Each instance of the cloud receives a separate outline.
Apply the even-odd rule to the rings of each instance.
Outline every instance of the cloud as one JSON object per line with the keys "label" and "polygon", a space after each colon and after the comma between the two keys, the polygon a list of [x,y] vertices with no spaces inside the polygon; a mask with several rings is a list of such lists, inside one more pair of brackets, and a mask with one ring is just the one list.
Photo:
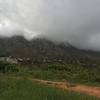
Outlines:
{"label": "cloud", "polygon": [[100,50],[100,0],[0,0],[0,36],[3,37],[10,37],[15,35],[24,36],[25,38],[29,40],[39,36],[39,37],[43,37],[51,39],[55,41],[67,41],[73,45],[79,48],[85,49]]}

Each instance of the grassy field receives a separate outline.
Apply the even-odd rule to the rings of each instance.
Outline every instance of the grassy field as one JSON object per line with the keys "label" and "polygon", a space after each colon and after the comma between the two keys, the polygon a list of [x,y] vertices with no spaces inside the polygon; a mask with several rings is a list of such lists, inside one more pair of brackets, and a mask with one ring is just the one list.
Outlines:
{"label": "grassy field", "polygon": [[36,66],[32,66],[26,65],[28,66],[22,66],[10,64],[0,62],[0,74],[6,75],[27,77],[31,77],[48,80],[59,81],[69,81],[71,83],[78,83],[87,84],[91,85],[100,86],[100,66],[95,66],[93,67],[89,66],[85,66],[69,64],[50,64],[45,67],[43,66],[40,67]]}
{"label": "grassy field", "polygon": [[94,97],[88,96],[83,94],[72,92],[65,91],[54,88],[44,85],[39,84],[26,79],[14,79],[6,77],[0,77],[0,100],[100,100],[100,99],[98,99]]}
{"label": "grassy field", "polygon": [[46,80],[59,81],[69,81],[71,83],[79,83],[92,85],[96,86],[100,86],[100,68],[99,66],[95,67],[84,67],[77,65],[59,65],[61,64],[57,65],[58,64],[54,65],[50,65],[45,68],[42,67],[38,68],[34,68],[34,65],[31,69],[31,67],[20,67],[18,72],[17,73],[15,72],[9,75],[19,76],[26,77],[28,77],[37,78]]}
{"label": "grassy field", "polygon": [[[0,62],[0,100],[100,100],[100,99],[90,96],[84,95],[86,94],[77,93],[69,91],[65,91],[55,88],[40,84],[37,83],[27,79],[31,78],[42,79],[46,80],[59,81],[68,81],[71,83],[79,83],[91,85],[98,86],[96,85],[100,86],[100,66],[92,68],[90,67],[84,67],[77,65],[65,65],[57,64],[49,65],[46,67],[39,67],[31,66],[33,67],[27,66],[22,66],[5,63]],[[20,79],[18,79],[14,77],[18,77]]]}

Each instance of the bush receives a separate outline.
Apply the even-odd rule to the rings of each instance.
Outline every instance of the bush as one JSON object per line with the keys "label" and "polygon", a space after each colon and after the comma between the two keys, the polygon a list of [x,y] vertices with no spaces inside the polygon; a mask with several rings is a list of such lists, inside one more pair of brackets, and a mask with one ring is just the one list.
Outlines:
{"label": "bush", "polygon": [[18,72],[19,70],[17,66],[18,65],[6,63],[2,62],[0,62],[0,73],[7,73],[14,72]]}

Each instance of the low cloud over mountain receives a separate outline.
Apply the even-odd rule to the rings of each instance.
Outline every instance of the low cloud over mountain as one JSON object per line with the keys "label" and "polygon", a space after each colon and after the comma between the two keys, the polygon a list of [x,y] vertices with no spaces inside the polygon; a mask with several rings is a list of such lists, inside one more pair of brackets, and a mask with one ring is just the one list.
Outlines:
{"label": "low cloud over mountain", "polygon": [[79,48],[85,49],[100,50],[100,4],[100,0],[0,0],[0,37],[4,37],[19,36],[23,36],[27,39],[29,40],[34,38],[35,37],[43,37],[56,41],[67,41],[74,46],[78,47]]}

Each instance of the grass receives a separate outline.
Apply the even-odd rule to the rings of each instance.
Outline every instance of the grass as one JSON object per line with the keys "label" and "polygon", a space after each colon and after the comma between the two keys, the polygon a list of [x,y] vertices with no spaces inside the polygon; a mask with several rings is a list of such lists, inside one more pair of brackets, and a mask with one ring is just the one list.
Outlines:
{"label": "grass", "polygon": [[89,72],[85,72],[83,69],[83,72],[78,72],[80,71],[76,72],[72,72],[68,71],[70,72],[63,70],[64,71],[60,70],[62,71],[58,70],[50,69],[49,70],[37,69],[27,70],[23,69],[18,72],[19,73],[7,74],[7,75],[25,77],[29,77],[41,79],[55,81],[67,81],[71,83],[77,83],[90,85],[95,86],[100,86],[100,82],[95,79],[100,76],[98,73],[91,75],[93,74],[89,74]]}
{"label": "grass", "polygon": [[[31,67],[22,67],[22,66],[20,67],[16,65],[1,63],[0,66],[0,100],[37,100],[100,100],[100,99],[90,96],[84,95],[86,94],[77,93],[69,91],[65,91],[55,88],[33,82],[27,79],[33,77],[35,78],[48,80],[57,81],[68,81],[72,83],[70,84],[79,83],[92,85],[96,85],[100,86],[100,72],[99,74],[100,67],[94,68],[86,67],[86,68],[81,66],[75,65],[49,65],[45,68]],[[22,77],[18,79],[16,78],[12,78],[16,76],[18,77]]]}
{"label": "grass", "polygon": [[16,65],[4,63],[0,62],[0,73],[2,76],[7,75],[12,76],[27,77],[31,77],[48,80],[57,81],[69,81],[71,83],[78,83],[92,85],[96,86],[100,86],[100,66],[95,66],[93,67],[89,66],[85,66],[69,64],[49,64],[45,67],[41,66],[42,67],[34,66],[24,66],[24,67]]}
{"label": "grass", "polygon": [[83,94],[72,92],[65,91],[54,88],[40,84],[36,83],[26,79],[14,79],[7,77],[2,77],[4,76],[0,77],[0,100],[100,100],[100,99],[90,96],[85,95]]}

